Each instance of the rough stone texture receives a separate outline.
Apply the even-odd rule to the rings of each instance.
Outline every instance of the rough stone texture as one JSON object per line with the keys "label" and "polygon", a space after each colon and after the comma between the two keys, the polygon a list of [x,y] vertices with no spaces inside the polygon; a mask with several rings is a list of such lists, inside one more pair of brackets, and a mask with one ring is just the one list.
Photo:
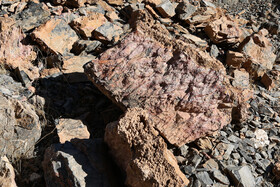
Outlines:
{"label": "rough stone texture", "polygon": [[25,32],[28,31],[29,31],[39,26],[44,23],[48,20],[50,19],[50,11],[47,10],[43,5],[43,4],[31,2],[28,6],[29,7],[18,14],[16,14],[15,18],[17,21],[17,25],[21,27]]}
{"label": "rough stone texture", "polygon": [[120,186],[118,176],[115,175],[112,161],[106,156],[105,144],[99,139],[92,140],[90,139],[88,140],[77,140],[63,144],[55,144],[50,147],[46,149],[43,163],[44,175],[47,187],[66,187],[70,186],[74,187],[87,186],[106,187],[113,186]]}
{"label": "rough stone texture", "polygon": [[43,50],[48,50],[56,55],[61,54],[61,55],[69,53],[72,48],[72,45],[79,39],[74,30],[72,30],[70,26],[63,20],[61,19],[52,19],[47,22],[35,30],[32,34],[33,39],[38,42],[41,46]]}
{"label": "rough stone texture", "polygon": [[[74,43],[73,47],[71,52],[72,52],[76,55],[86,56],[87,54],[92,53],[94,54],[99,52],[101,51],[101,47],[102,43],[99,41],[95,40],[91,41],[93,40],[78,40],[78,41]],[[86,54],[82,53],[85,52]]]}
{"label": "rough stone texture", "polygon": [[149,118],[147,112],[139,108],[134,108],[128,110],[124,117],[117,122],[114,122],[107,125],[105,135],[105,142],[109,145],[112,154],[118,164],[126,173],[126,180],[125,184],[128,186],[140,187],[145,186],[147,187],[152,186],[183,186],[188,184],[188,181],[179,168],[176,162],[176,159],[171,152],[167,149],[167,145],[154,128],[152,122]]}
{"label": "rough stone texture", "polygon": [[265,72],[261,79],[261,81],[268,90],[269,90],[275,87],[275,85],[273,79],[266,73]]}
{"label": "rough stone texture", "polygon": [[0,186],[3,187],[17,187],[15,180],[15,174],[13,166],[10,163],[6,156],[2,157],[0,157]]}
{"label": "rough stone texture", "polygon": [[231,178],[236,186],[249,187],[255,187],[256,185],[254,176],[253,176],[251,171],[249,167],[245,165],[246,166],[238,167],[231,167],[227,168],[227,170],[229,173]]}
{"label": "rough stone texture", "polygon": [[104,24],[107,21],[103,14],[99,13],[91,13],[86,16],[82,16],[77,18],[73,20],[71,24],[72,28],[76,30],[81,36],[85,38],[89,38],[92,37],[92,32],[97,28]]}
{"label": "rough stone texture", "polygon": [[168,0],[166,0],[160,4],[156,7],[157,9],[163,17],[167,18],[172,17],[176,14],[175,12],[175,8],[173,4]]}
{"label": "rough stone texture", "polygon": [[52,0],[52,4],[53,3],[56,5],[64,5],[64,4],[68,6],[77,8],[80,7],[84,6],[84,3],[87,1],[85,0]]}
{"label": "rough stone texture", "polygon": [[239,70],[234,70],[234,79],[232,83],[233,86],[237,88],[243,89],[250,88],[249,75],[249,74],[245,69],[241,69]]}
{"label": "rough stone texture", "polygon": [[113,5],[123,5],[124,1],[123,3],[123,0],[107,0],[108,4]]}
{"label": "rough stone texture", "polygon": [[0,141],[0,155],[6,155],[8,158],[15,159],[23,157],[28,157],[33,150],[36,141],[40,138],[41,134],[41,126],[39,122],[39,118],[35,112],[35,110],[29,103],[15,99],[9,98],[9,100],[0,93],[0,119],[3,123],[0,123],[0,132],[1,136]]}
{"label": "rough stone texture", "polygon": [[99,27],[94,31],[94,36],[97,40],[104,41],[118,41],[119,39],[120,33],[121,35],[123,31],[122,28],[116,25],[109,22],[106,22],[106,23]]}
{"label": "rough stone texture", "polygon": [[228,51],[226,57],[226,61],[227,65],[232,66],[238,68],[240,68],[246,60],[245,56],[241,53],[232,51]]}
{"label": "rough stone texture", "polygon": [[185,49],[185,53],[181,52],[172,52],[171,49],[163,47],[163,45],[150,38],[139,33],[133,33],[128,36],[117,46],[108,50],[100,56],[100,60],[93,61],[85,66],[85,70],[90,79],[108,96],[118,103],[123,108],[139,107],[147,109],[155,122],[156,127],[165,138],[171,143],[179,146],[219,129],[230,122],[231,118],[231,111],[230,102],[231,88],[220,63],[216,61],[208,64],[209,60],[204,56],[199,60],[199,55],[190,47]]}
{"label": "rough stone texture", "polygon": [[279,179],[280,181],[280,162],[279,161],[275,163],[273,169],[273,173],[278,181]]}
{"label": "rough stone texture", "polygon": [[196,12],[191,15],[188,19],[184,20],[185,21],[189,24],[194,25],[200,26],[201,27],[205,27],[211,21],[216,19],[220,17],[221,11],[220,9],[216,9],[211,7],[199,7]]}
{"label": "rough stone texture", "polygon": [[96,58],[93,56],[67,56],[63,59],[62,72],[65,73],[74,73],[78,72],[79,73],[83,73],[83,65],[92,60]]}
{"label": "rough stone texture", "polygon": [[261,77],[264,73],[265,71],[273,69],[273,65],[276,59],[276,55],[273,53],[274,49],[272,45],[269,40],[265,37],[265,33],[264,33],[260,31],[258,34],[252,34],[254,35],[248,37],[240,44],[239,48],[240,52],[244,54],[247,58],[246,63],[242,66],[254,77]]}
{"label": "rough stone texture", "polygon": [[58,135],[59,137],[60,143],[65,143],[66,141],[70,141],[69,142],[73,139],[89,139],[90,135],[90,134],[87,129],[87,126],[83,124],[84,123],[80,120],[68,119],[60,119],[59,124],[56,126]]}
{"label": "rough stone texture", "polygon": [[9,69],[14,69],[18,68],[20,72],[21,71],[24,71],[28,76],[32,80],[39,77],[39,69],[30,62],[36,59],[36,54],[33,50],[33,47],[29,45],[25,45],[21,42],[25,39],[25,36],[19,28],[15,26],[15,21],[11,18],[7,17],[9,18],[0,18],[0,39],[1,37],[0,46],[0,65],[3,64]]}
{"label": "rough stone texture", "polygon": [[206,34],[210,37],[211,41],[217,44],[222,43],[234,44],[235,43],[240,42],[242,32],[237,23],[235,23],[232,19],[227,16],[226,16],[221,17],[221,18],[209,23],[205,28],[205,30]]}

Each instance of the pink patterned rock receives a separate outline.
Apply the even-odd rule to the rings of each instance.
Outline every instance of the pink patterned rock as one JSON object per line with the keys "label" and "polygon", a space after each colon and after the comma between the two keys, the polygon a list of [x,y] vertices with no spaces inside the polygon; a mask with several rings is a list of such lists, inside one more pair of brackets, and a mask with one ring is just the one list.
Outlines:
{"label": "pink patterned rock", "polygon": [[[147,110],[150,114],[150,118],[154,121],[155,127],[160,133],[164,137],[172,144],[179,146],[216,131],[231,121],[231,111],[232,107],[231,103],[232,88],[228,83],[223,66],[218,61],[206,59],[211,57],[195,53],[195,49],[178,50],[174,51],[170,48],[166,48],[163,44],[158,42],[154,39],[139,32],[135,32],[130,34],[118,45],[108,50],[102,54],[99,60],[94,60],[84,66],[85,71],[88,76],[100,90],[114,101],[125,111],[127,108],[140,107]],[[208,62],[214,62],[211,64],[205,64]]]}

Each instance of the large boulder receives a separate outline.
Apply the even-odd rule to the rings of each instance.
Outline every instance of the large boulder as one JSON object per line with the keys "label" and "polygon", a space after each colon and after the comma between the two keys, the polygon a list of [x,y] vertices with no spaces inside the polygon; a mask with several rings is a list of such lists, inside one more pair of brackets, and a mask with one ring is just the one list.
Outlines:
{"label": "large boulder", "polygon": [[128,110],[124,117],[117,122],[113,122],[107,125],[105,135],[105,142],[109,145],[112,154],[118,164],[126,173],[126,180],[125,184],[128,186],[140,187],[145,186],[145,187],[160,186],[185,186],[189,182],[185,176],[180,170],[175,158],[171,152],[167,149],[167,145],[162,137],[160,137],[158,133],[154,128],[153,121],[150,120],[147,112],[139,108],[134,108]]}
{"label": "large boulder", "polygon": [[175,44],[170,43],[176,51],[164,46],[163,39],[156,36],[141,34],[141,32],[135,32],[130,34],[118,45],[108,50],[101,55],[99,60],[95,60],[85,65],[85,71],[88,76],[99,89],[119,105],[123,109],[135,107],[140,107],[146,109],[155,123],[155,128],[172,144],[180,146],[219,129],[231,121],[232,98],[231,98],[233,90],[228,81],[224,68],[222,64],[205,53],[179,41]]}

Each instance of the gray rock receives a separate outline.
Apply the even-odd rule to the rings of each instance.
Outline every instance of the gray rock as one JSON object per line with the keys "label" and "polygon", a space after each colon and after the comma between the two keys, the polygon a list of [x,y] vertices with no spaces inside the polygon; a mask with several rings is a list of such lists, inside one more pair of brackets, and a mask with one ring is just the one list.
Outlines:
{"label": "gray rock", "polygon": [[19,25],[23,30],[25,32],[29,31],[39,26],[44,23],[48,20],[50,19],[50,12],[44,9],[43,8],[43,4],[39,3],[38,4],[36,3],[31,2],[28,6],[28,8],[18,14],[15,15],[15,19],[17,20],[17,25]]}
{"label": "gray rock", "polygon": [[224,175],[218,170],[214,170],[213,175],[214,178],[218,181],[226,185],[229,185],[230,183],[227,177]]}
{"label": "gray rock", "polygon": [[43,163],[44,175],[46,183],[46,186],[50,187],[54,186],[61,187],[66,185],[69,186],[77,187],[84,186],[95,186],[99,187],[120,186],[117,176],[114,175],[114,169],[111,161],[106,155],[108,154],[105,148],[103,141],[99,139],[79,140],[78,139],[74,141],[68,142],[64,144],[55,144],[50,147],[46,150]]}
{"label": "gray rock", "polygon": [[219,54],[219,50],[217,46],[215,45],[211,45],[210,51],[210,55],[214,57],[217,57]]}
{"label": "gray rock", "polygon": [[181,156],[185,157],[187,155],[188,151],[188,146],[186,145],[184,145],[179,148],[180,150],[180,152]]}
{"label": "gray rock", "polygon": [[229,177],[233,180],[234,184],[238,187],[255,187],[256,183],[255,184],[255,179],[251,172],[251,171],[248,166],[244,166],[242,167],[228,167],[227,170],[229,174]]}
{"label": "gray rock", "polygon": [[112,23],[108,22],[106,22],[106,23],[99,27],[94,31],[94,36],[97,40],[104,41],[114,42],[118,41],[120,36],[123,32],[122,28]]}
{"label": "gray rock", "polygon": [[201,183],[205,185],[212,185],[213,184],[213,180],[212,180],[207,172],[198,172],[196,175],[196,176]]}
{"label": "gray rock", "polygon": [[194,6],[187,1],[185,1],[183,2],[178,5],[176,10],[179,14],[178,18],[179,16],[179,20],[180,19],[184,21],[185,21],[189,18],[190,18],[192,14],[196,12],[197,8],[198,7]]}
{"label": "gray rock", "polygon": [[102,44],[100,41],[84,40],[77,40],[79,41],[75,42],[71,51],[72,52],[76,55],[80,55],[83,51],[87,54],[84,55],[86,55],[90,53],[97,53],[102,49],[100,48]]}
{"label": "gray rock", "polygon": [[163,17],[167,18],[172,17],[176,14],[175,12],[175,8],[173,4],[168,0],[165,0],[164,2],[160,4],[156,7],[157,9]]}

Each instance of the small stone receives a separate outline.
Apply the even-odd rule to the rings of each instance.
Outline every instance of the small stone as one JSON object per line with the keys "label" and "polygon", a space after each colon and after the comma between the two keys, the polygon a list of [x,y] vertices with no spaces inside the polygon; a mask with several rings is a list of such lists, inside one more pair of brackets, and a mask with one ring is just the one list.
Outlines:
{"label": "small stone", "polygon": [[179,12],[179,19],[183,20],[184,21],[185,21],[191,17],[191,15],[195,13],[197,9],[197,7],[192,5],[192,4],[187,1],[185,1],[181,3],[177,6],[177,10],[175,10]]}
{"label": "small stone", "polygon": [[203,166],[205,168],[211,171],[211,170],[218,169],[219,169],[218,163],[213,159],[210,159],[204,163]]}
{"label": "small stone", "polygon": [[232,156],[233,158],[238,160],[240,158],[240,154],[238,153],[232,153]]}
{"label": "small stone", "polygon": [[183,164],[186,160],[187,159],[181,156],[175,156],[176,159],[178,164]]}
{"label": "small stone", "polygon": [[253,140],[255,143],[255,148],[261,148],[267,145],[269,145],[269,141],[267,133],[263,130],[261,129],[257,129],[255,132],[255,138],[253,138]]}
{"label": "small stone", "polygon": [[65,143],[66,141],[70,141],[69,142],[73,139],[77,138],[78,139],[89,139],[90,135],[87,129],[87,125],[86,127],[81,120],[67,119],[60,119],[59,124],[56,126],[58,135],[59,137],[60,143]]}
{"label": "small stone", "polygon": [[228,144],[225,154],[223,156],[225,160],[228,160],[230,157],[231,153],[233,150],[235,146],[232,144]]}
{"label": "small stone", "polygon": [[120,34],[124,33],[123,32],[122,28],[116,25],[109,22],[106,22],[106,23],[99,27],[94,31],[94,36],[97,40],[104,41],[111,41],[115,42],[119,40]]}
{"label": "small stone", "polygon": [[233,86],[237,88],[244,89],[249,88],[250,86],[249,77],[249,73],[244,70],[246,69],[242,69],[240,70],[234,70],[234,79],[232,83]]}
{"label": "small stone", "polygon": [[163,17],[167,18],[172,17],[176,14],[175,12],[175,8],[173,4],[168,0],[165,0],[164,2],[160,4],[156,7],[157,9]]}
{"label": "small stone", "polygon": [[272,171],[275,176],[277,180],[280,180],[280,162],[279,161],[275,163],[273,167],[273,170]]}
{"label": "small stone", "polygon": [[212,185],[213,184],[213,180],[212,180],[207,172],[199,172],[196,174],[194,175],[199,179],[197,180],[201,180],[199,181],[205,185]]}
{"label": "small stone", "polygon": [[229,185],[230,183],[227,177],[222,174],[219,170],[214,170],[213,175],[216,180],[226,185]]}
{"label": "small stone", "polygon": [[241,185],[245,187],[255,187],[255,179],[251,172],[251,171],[248,166],[244,166],[242,167],[228,167],[227,169],[228,173],[229,171],[230,177],[233,181],[235,185]]}
{"label": "small stone", "polygon": [[87,54],[84,55],[91,54],[95,54],[101,51],[101,47],[102,43],[99,41],[95,40],[79,40],[73,44],[73,47],[71,51],[72,52],[76,55],[80,55],[83,51]]}
{"label": "small stone", "polygon": [[234,143],[236,143],[240,141],[240,138],[239,138],[234,135],[230,135],[228,138],[228,140]]}
{"label": "small stone", "polygon": [[109,3],[107,4],[114,5],[123,5],[124,1],[122,0],[105,0]]}
{"label": "small stone", "polygon": [[269,90],[275,87],[274,80],[269,76],[265,73],[264,74],[261,79],[261,81],[268,90]]}
{"label": "small stone", "polygon": [[211,45],[210,51],[210,55],[216,58],[219,54],[220,53],[218,47],[215,45]]}
{"label": "small stone", "polygon": [[180,150],[180,152],[181,156],[185,157],[187,155],[188,151],[188,146],[186,145],[184,145],[179,148]]}

